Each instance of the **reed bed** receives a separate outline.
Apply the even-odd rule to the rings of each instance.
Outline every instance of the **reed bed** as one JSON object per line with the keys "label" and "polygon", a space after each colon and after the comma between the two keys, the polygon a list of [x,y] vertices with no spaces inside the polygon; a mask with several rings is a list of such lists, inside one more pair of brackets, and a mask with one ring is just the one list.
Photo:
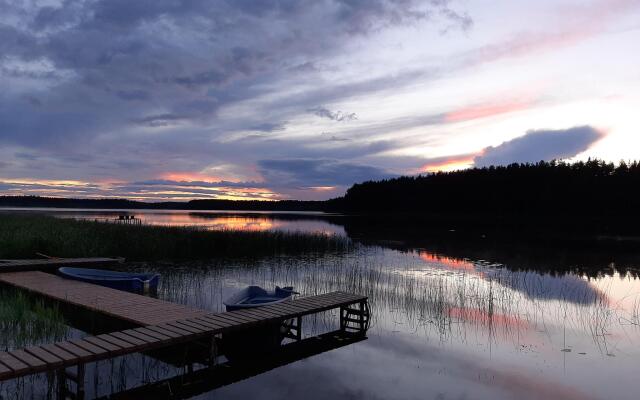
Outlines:
{"label": "reed bed", "polygon": [[38,252],[61,257],[121,256],[131,260],[146,260],[207,259],[217,257],[257,257],[265,255],[338,252],[347,251],[351,246],[349,239],[333,235],[293,232],[261,231],[209,231],[195,228],[134,225],[123,225],[107,223],[62,219],[39,215],[20,215],[0,214],[0,258],[34,258]]}
{"label": "reed bed", "polygon": [[[222,299],[236,287],[255,284],[270,288],[276,285],[292,285],[306,296],[339,290],[369,295],[372,312],[372,328],[375,332],[396,331],[422,332],[425,336],[448,342],[465,342],[483,337],[492,342],[508,342],[517,347],[527,332],[554,332],[565,329],[590,339],[605,355],[609,333],[622,329],[621,324],[637,326],[640,305],[630,311],[619,309],[609,302],[609,289],[605,287],[595,289],[582,278],[571,274],[562,278],[531,272],[515,272],[493,265],[477,263],[474,271],[452,271],[438,266],[426,267],[421,260],[381,248],[368,247],[354,250],[345,254],[324,257],[298,256],[269,257],[256,262],[231,261],[205,265],[197,263],[182,265],[178,268],[163,269],[163,278],[160,290],[160,298],[222,312]],[[309,317],[305,324],[309,335],[335,328],[336,312]]]}
{"label": "reed bed", "polygon": [[63,340],[68,336],[69,329],[61,312],[56,308],[46,306],[42,301],[34,301],[22,293],[10,290],[1,290],[0,295],[0,346],[1,350],[19,348],[41,343]]}

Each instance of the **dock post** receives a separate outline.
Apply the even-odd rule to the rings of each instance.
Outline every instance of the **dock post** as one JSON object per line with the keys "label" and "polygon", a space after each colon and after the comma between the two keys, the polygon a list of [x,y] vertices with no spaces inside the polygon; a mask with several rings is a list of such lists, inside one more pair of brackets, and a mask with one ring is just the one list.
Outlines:
{"label": "dock post", "polygon": [[[60,368],[56,372],[58,383],[58,389],[57,398],[61,400],[66,400],[70,394],[76,400],[83,400],[85,396],[84,375],[85,377],[85,365],[82,363],[78,364],[76,373],[71,372],[64,368]],[[75,383],[76,388],[75,393],[68,388],[67,381],[71,381]]]}
{"label": "dock post", "polygon": [[211,336],[210,342],[209,357],[209,367],[213,367],[216,365],[217,361],[218,352],[218,348],[215,334],[214,334],[212,335]]}
{"label": "dock post", "polygon": [[296,333],[296,337],[297,341],[300,341],[302,338],[302,317],[298,315],[296,325],[297,323]]}
{"label": "dock post", "polygon": [[84,380],[85,372],[85,364],[81,363],[77,365],[77,379],[76,383],[77,387],[76,395],[76,399],[81,400],[83,400],[85,395],[85,388],[84,384],[85,378]]}
{"label": "dock post", "polygon": [[369,315],[369,311],[368,302],[367,301],[364,301],[360,302],[360,308],[361,312],[360,317],[360,330],[364,333],[368,328]]}
{"label": "dock post", "polygon": [[56,371],[57,382],[58,386],[58,390],[57,399],[60,400],[65,400],[66,396],[67,387],[66,384],[66,375],[65,370],[64,368],[60,368],[60,369]]}

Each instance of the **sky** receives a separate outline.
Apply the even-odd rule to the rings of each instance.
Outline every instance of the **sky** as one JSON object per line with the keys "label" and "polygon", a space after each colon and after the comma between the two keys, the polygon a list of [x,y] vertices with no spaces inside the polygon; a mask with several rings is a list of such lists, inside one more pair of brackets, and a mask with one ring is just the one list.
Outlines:
{"label": "sky", "polygon": [[122,197],[146,201],[187,200],[196,198],[321,200],[342,195],[353,183],[435,171],[554,159],[579,160],[594,157],[612,161],[640,159],[640,50],[640,0],[554,0],[497,2],[486,0],[299,0],[0,0],[0,195],[38,195],[87,198]]}

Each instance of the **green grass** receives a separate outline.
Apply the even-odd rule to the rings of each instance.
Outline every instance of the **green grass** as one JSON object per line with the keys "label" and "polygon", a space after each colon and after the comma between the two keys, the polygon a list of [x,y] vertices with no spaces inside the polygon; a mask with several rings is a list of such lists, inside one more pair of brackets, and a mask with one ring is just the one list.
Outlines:
{"label": "green grass", "polygon": [[108,223],[70,220],[38,215],[24,215],[0,214],[0,258],[34,258],[38,252],[59,257],[79,257],[120,256],[132,260],[160,260],[203,259],[219,257],[253,257],[278,254],[324,253],[347,250],[351,244],[347,238],[307,233],[267,231],[258,232],[246,231],[208,231],[194,228],[123,225]]}
{"label": "green grass", "polygon": [[20,348],[40,343],[63,340],[69,329],[61,312],[56,308],[47,307],[42,301],[35,301],[30,299],[24,294],[19,292],[2,290],[0,294],[0,349],[7,349]]}

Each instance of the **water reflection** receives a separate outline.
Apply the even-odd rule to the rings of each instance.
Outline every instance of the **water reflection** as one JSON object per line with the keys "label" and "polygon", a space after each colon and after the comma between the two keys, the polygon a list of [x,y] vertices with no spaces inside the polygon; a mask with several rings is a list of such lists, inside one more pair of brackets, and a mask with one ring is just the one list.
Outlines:
{"label": "water reflection", "polygon": [[0,209],[0,212],[14,212],[47,214],[62,218],[107,222],[116,220],[121,215],[135,216],[136,219],[147,225],[182,227],[192,227],[211,230],[277,231],[308,232],[347,236],[343,227],[328,220],[323,213],[305,212],[282,212],[204,211],[200,212],[173,210],[102,210],[80,209]]}
{"label": "water reflection", "polygon": [[295,362],[333,350],[366,340],[366,336],[360,335],[346,334],[340,331],[334,331],[297,342],[286,344],[272,354],[244,363],[223,363],[210,368],[202,368],[194,372],[183,374],[166,379],[157,381],[143,386],[110,394],[104,399],[157,398],[170,398],[174,399],[191,398],[196,395],[209,392],[214,389],[232,384]]}
{"label": "water reflection", "polygon": [[[640,284],[636,272],[639,265],[637,255],[596,248],[550,251],[546,245],[524,242],[430,236],[425,235],[420,241],[386,233],[378,237],[365,226],[344,225],[356,244],[348,253],[298,256],[274,256],[255,260],[224,259],[164,264],[127,264],[126,269],[161,272],[160,298],[214,311],[223,311],[222,300],[238,288],[253,284],[269,287],[291,285],[308,296],[338,290],[367,294],[373,312],[369,340],[299,361],[200,395],[201,398],[281,398],[295,396],[307,398],[425,399],[611,399],[635,399],[640,365]],[[318,228],[342,229],[337,220],[323,221],[304,215],[300,218],[209,214],[195,216],[186,214],[155,219],[159,223],[183,224],[186,218],[210,227],[229,217],[238,229],[284,229],[289,223],[299,227],[303,220]],[[306,337],[337,329],[337,315],[329,313],[304,319]],[[162,377],[162,366],[151,366],[146,377]],[[117,365],[110,376],[119,377]]]}
{"label": "water reflection", "polygon": [[[248,262],[235,260],[190,264],[165,272],[160,294],[165,298],[214,310],[221,310],[221,299],[237,288],[251,283],[266,286],[293,285],[307,295],[342,289],[369,295],[372,311],[372,323],[367,342],[306,360],[215,391],[202,397],[216,396],[239,398],[262,393],[267,399],[306,392],[310,398],[382,398],[389,399],[456,398],[527,399],[550,398],[636,398],[624,388],[640,369],[634,360],[639,356],[640,330],[637,325],[640,284],[636,278],[618,274],[588,280],[582,276],[568,274],[556,276],[531,272],[510,271],[492,263],[419,252],[410,253],[377,247],[362,247],[348,254],[319,257],[278,257]],[[305,334],[310,335],[334,328],[335,315],[319,316],[305,322]],[[137,265],[141,269],[155,268],[151,265]],[[604,369],[611,378],[601,376]]]}

